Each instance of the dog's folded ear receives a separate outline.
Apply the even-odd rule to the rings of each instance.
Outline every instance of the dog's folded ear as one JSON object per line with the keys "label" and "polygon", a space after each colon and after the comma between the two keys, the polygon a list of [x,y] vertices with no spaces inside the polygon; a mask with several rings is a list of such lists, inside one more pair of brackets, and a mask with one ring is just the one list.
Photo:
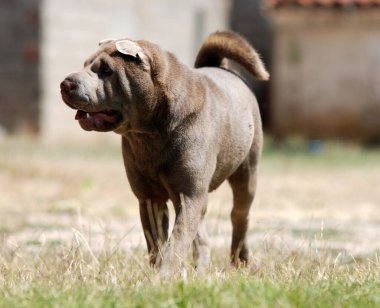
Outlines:
{"label": "dog's folded ear", "polygon": [[142,52],[142,48],[136,43],[132,41],[128,40],[120,40],[115,43],[117,51],[125,55],[127,55],[138,58],[140,53],[140,56]]}
{"label": "dog's folded ear", "polygon": [[149,65],[149,60],[147,56],[143,50],[141,46],[140,46],[135,42],[128,40],[119,40],[115,42],[115,44],[117,51],[124,55],[130,56],[134,58],[139,61],[143,65],[145,69],[148,69]]}

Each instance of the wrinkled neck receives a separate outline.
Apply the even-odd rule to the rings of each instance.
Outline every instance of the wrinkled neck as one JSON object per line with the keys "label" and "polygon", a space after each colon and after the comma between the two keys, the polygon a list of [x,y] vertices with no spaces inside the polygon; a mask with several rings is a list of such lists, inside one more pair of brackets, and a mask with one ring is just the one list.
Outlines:
{"label": "wrinkled neck", "polygon": [[133,136],[137,137],[141,136],[145,137],[150,136],[154,136],[152,137],[159,135],[159,134],[158,130],[153,127],[144,125],[132,125],[130,121],[126,121],[120,125],[118,128],[114,130],[114,132],[123,136],[124,137],[129,137],[133,135]]}

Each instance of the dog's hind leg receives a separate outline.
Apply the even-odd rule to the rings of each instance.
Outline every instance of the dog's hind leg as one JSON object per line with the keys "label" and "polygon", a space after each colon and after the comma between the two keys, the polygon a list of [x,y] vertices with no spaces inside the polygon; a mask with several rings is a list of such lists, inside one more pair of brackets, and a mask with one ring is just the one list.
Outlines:
{"label": "dog's hind leg", "polygon": [[247,233],[249,221],[249,211],[255,195],[257,179],[257,168],[256,166],[257,160],[252,152],[228,180],[232,189],[233,195],[233,208],[231,212],[231,218],[233,230],[232,234],[231,253],[231,263],[236,266],[248,264],[249,259],[249,252],[247,244]]}

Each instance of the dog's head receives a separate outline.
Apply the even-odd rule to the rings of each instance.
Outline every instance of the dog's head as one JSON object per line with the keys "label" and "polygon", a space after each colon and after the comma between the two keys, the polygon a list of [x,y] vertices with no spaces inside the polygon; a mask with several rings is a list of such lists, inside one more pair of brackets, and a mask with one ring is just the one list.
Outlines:
{"label": "dog's head", "polygon": [[158,84],[164,79],[165,65],[164,53],[155,45],[145,41],[135,41],[125,39],[121,40],[110,40],[99,43],[99,49],[95,54],[85,61],[84,67],[81,71],[68,75],[61,83],[61,94],[64,102],[72,108],[78,110],[75,117],[84,130],[104,131],[113,131],[122,132],[123,128],[142,118],[148,119],[156,107],[159,94],[157,92]]}

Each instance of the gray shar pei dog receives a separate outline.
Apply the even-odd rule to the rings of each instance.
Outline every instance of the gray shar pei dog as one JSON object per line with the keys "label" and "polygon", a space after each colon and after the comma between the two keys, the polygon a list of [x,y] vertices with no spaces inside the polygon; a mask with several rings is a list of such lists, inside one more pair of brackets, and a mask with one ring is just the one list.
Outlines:
{"label": "gray shar pei dog", "polygon": [[[243,79],[226,68],[227,59],[235,61],[257,80],[268,80],[269,75],[256,51],[238,34],[230,32],[217,32],[210,35],[202,45],[195,61],[195,68],[186,67],[171,53],[148,41],[124,39],[103,41],[94,55],[88,58],[81,71],[68,75],[60,85],[63,100],[70,107],[77,110],[75,118],[84,130],[104,132],[113,131],[121,135],[123,157],[127,176],[133,192],[139,201],[139,211],[150,257],[151,264],[157,267],[162,276],[169,276],[177,272],[183,265],[186,255],[192,244],[195,267],[207,270],[210,259],[210,250],[203,220],[207,206],[208,192],[215,190],[224,180],[228,180],[233,192],[231,262],[235,265],[248,263],[247,233],[249,210],[255,194],[257,178],[257,166],[261,153],[263,138],[261,120],[256,98]],[[175,219],[172,234],[168,234],[169,221],[167,203],[169,199],[174,203]]]}

